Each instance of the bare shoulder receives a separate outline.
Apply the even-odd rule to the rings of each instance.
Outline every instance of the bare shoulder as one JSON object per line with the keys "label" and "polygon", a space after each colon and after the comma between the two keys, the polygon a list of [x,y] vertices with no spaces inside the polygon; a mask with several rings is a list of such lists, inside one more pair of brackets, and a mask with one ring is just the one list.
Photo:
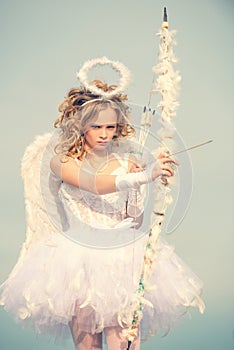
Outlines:
{"label": "bare shoulder", "polygon": [[53,156],[50,161],[50,167],[53,173],[54,172],[57,176],[57,170],[61,168],[61,162],[62,164],[61,157],[61,156],[57,154],[58,155]]}
{"label": "bare shoulder", "polygon": [[63,172],[63,173],[67,171],[72,171],[77,170],[80,166],[80,162],[71,157],[66,157],[66,159],[62,159],[61,155],[57,154],[58,155],[53,156],[50,161],[50,167],[52,172],[56,175],[60,177],[62,177],[62,170]]}

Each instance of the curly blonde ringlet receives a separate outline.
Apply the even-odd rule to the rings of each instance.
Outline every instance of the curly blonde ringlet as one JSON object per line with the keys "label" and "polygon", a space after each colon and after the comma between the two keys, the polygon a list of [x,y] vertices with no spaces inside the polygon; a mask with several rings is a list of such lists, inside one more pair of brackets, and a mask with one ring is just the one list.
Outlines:
{"label": "curly blonde ringlet", "polygon": [[[63,162],[68,160],[68,156],[82,160],[86,154],[85,140],[84,133],[85,127],[98,117],[100,111],[109,107],[116,111],[117,117],[117,127],[115,139],[135,135],[135,130],[130,121],[129,108],[125,102],[127,100],[127,96],[122,94],[115,95],[109,99],[101,99],[100,96],[96,95],[84,88],[74,88],[69,91],[67,96],[64,101],[60,104],[58,108],[61,113],[53,125],[61,130],[59,141],[55,148],[55,153],[61,155],[61,161]],[[105,91],[113,91],[116,87],[116,85],[108,85],[99,80],[95,80],[91,83]]]}

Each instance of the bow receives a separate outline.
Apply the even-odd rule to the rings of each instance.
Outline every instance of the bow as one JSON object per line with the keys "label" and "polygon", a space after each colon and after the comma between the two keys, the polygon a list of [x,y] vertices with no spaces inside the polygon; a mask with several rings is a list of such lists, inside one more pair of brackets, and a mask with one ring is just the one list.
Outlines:
{"label": "bow", "polygon": [[[164,9],[163,23],[158,34],[160,38],[159,53],[159,63],[153,67],[154,76],[158,75],[150,94],[150,99],[152,94],[157,93],[161,93],[161,100],[156,107],[161,109],[160,121],[161,127],[158,133],[160,143],[158,153],[165,152],[169,155],[168,149],[172,153],[174,152],[175,144],[173,140],[173,136],[175,129],[173,122],[179,104],[177,100],[179,85],[181,78],[179,72],[174,70],[173,65],[176,61],[172,48],[175,43],[173,38],[175,31],[168,31],[168,25],[166,8]],[[145,248],[143,264],[135,299],[132,306],[132,319],[131,326],[123,332],[128,341],[128,345],[127,350],[129,350],[134,339],[137,335],[139,325],[143,315],[142,313],[144,305],[148,302],[144,297],[146,284],[151,275],[152,267],[155,257],[155,253],[158,237],[161,231],[161,225],[164,219],[167,208],[172,201],[172,197],[170,191],[171,179],[163,176],[158,180],[154,182],[154,197],[155,201],[151,220],[151,224],[148,235],[147,243]],[[148,134],[149,129],[155,116],[155,112],[145,108],[143,112],[141,124],[142,127],[139,139],[140,146],[144,145]]]}

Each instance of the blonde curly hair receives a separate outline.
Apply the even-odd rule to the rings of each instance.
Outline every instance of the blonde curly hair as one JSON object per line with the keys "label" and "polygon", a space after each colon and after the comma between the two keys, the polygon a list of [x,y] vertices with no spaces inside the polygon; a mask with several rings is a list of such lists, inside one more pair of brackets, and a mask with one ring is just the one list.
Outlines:
{"label": "blonde curly hair", "polygon": [[[74,88],[69,91],[67,96],[64,101],[60,104],[58,108],[61,113],[55,122],[54,126],[61,129],[60,140],[59,144],[56,145],[55,149],[55,153],[60,154],[64,160],[68,157],[77,158],[81,160],[85,157],[86,152],[84,132],[85,126],[97,116],[100,111],[109,107],[115,110],[117,117],[117,129],[114,138],[117,139],[123,137],[135,135],[135,130],[130,121],[129,108],[125,102],[127,100],[127,96],[121,94],[115,95],[109,99],[103,99],[84,88]],[[99,80],[95,80],[91,83],[105,91],[113,91],[116,87],[116,85],[108,85]]]}

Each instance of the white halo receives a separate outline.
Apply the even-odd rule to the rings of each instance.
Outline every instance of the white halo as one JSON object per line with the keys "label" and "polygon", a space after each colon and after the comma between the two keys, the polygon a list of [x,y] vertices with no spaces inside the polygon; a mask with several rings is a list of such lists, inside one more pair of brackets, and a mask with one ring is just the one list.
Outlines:
{"label": "white halo", "polygon": [[[85,62],[79,72],[77,72],[77,77],[80,81],[83,86],[90,91],[95,94],[101,96],[105,98],[110,98],[120,93],[124,92],[129,83],[131,75],[129,70],[128,69],[125,65],[118,61],[113,61],[104,56],[105,57],[93,59]],[[87,74],[89,70],[98,65],[107,65],[111,66],[114,70],[118,72],[120,76],[119,83],[116,89],[112,91],[106,92],[94,85],[92,85],[88,82],[87,78]]]}

